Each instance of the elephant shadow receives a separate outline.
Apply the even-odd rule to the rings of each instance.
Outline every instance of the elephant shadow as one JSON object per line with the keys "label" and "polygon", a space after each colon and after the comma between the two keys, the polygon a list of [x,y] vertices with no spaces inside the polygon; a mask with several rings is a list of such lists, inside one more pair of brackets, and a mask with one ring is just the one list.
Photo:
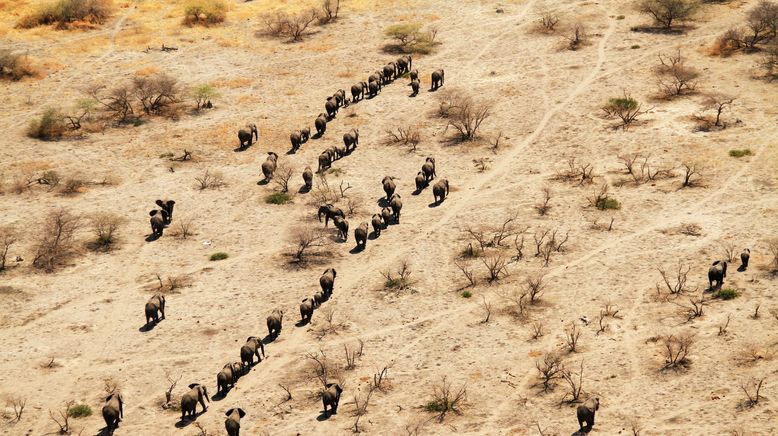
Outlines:
{"label": "elephant shadow", "polygon": [[161,235],[153,233],[151,234],[146,236],[145,239],[146,242],[152,242],[158,240],[161,236]]}
{"label": "elephant shadow", "polygon": [[198,417],[207,412],[205,411],[199,411],[201,412],[197,412],[191,417],[187,417],[178,421],[175,425],[176,428],[185,428],[189,426],[192,422],[196,421]]}
{"label": "elephant shadow", "polygon": [[356,254],[361,252],[364,251],[365,248],[362,246],[356,246],[350,250],[349,253],[352,254]]}
{"label": "elephant shadow", "polygon": [[430,208],[436,208],[438,207],[443,203],[441,202],[434,201],[427,206]]}
{"label": "elephant shadow", "polygon": [[278,337],[278,335],[271,335],[269,334],[265,336],[261,341],[263,345],[267,345],[275,341]]}
{"label": "elephant shadow", "polygon": [[417,92],[413,92],[408,96],[411,98],[415,98],[418,94]]}
{"label": "elephant shadow", "polygon": [[257,182],[257,185],[264,186],[269,184],[270,180],[271,179],[264,179]]}
{"label": "elephant shadow", "polygon": [[743,265],[742,264],[738,267],[737,271],[740,272],[744,272],[748,269]]}
{"label": "elephant shadow", "polygon": [[233,148],[233,152],[241,152],[245,151],[252,146],[250,146],[250,145],[248,146],[240,146],[234,149]]}
{"label": "elephant shadow", "polygon": [[422,189],[417,189],[412,192],[411,195],[416,196],[420,195],[424,190],[424,188],[420,188]]}
{"label": "elephant shadow", "polygon": [[311,189],[309,189],[305,184],[298,189],[298,193],[301,194],[309,193]]}
{"label": "elephant shadow", "polygon": [[377,205],[380,207],[389,207],[390,203],[390,202],[387,198],[383,197],[382,197],[377,200]]}
{"label": "elephant shadow", "polygon": [[585,436],[590,432],[592,431],[592,427],[587,425],[587,426],[582,429],[579,430],[574,432],[571,436]]}
{"label": "elephant shadow", "polygon": [[151,322],[153,323],[147,323],[142,326],[137,330],[142,333],[143,333],[152,331],[156,326],[158,324]]}
{"label": "elephant shadow", "polygon": [[233,389],[233,386],[228,386],[228,387],[220,392],[219,392],[214,395],[210,398],[214,401],[220,401],[226,398],[228,393]]}
{"label": "elephant shadow", "polygon": [[114,432],[112,432],[110,428],[106,426],[100,429],[96,436],[112,436]]}
{"label": "elephant shadow", "polygon": [[319,422],[321,422],[329,420],[332,415],[337,413],[325,412],[327,411],[322,411],[319,416],[317,416],[316,420]]}
{"label": "elephant shadow", "polygon": [[306,319],[302,319],[295,323],[296,328],[297,327],[303,327],[309,324],[310,322],[310,320]]}
{"label": "elephant shadow", "polygon": [[370,240],[374,240],[378,239],[379,235],[377,235],[375,231],[373,231],[368,235],[368,239]]}
{"label": "elephant shadow", "polygon": [[296,154],[296,150],[295,149],[291,149],[286,152],[286,155],[294,155]]}

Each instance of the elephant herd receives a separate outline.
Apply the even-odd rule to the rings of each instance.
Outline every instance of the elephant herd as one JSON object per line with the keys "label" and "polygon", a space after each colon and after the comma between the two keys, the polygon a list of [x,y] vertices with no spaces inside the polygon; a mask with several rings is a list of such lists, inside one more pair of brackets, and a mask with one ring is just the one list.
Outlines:
{"label": "elephant herd", "polygon": [[[708,271],[709,286],[709,290],[720,289],[722,286],[727,275],[727,269],[728,265],[727,261],[719,260],[715,260],[712,264]],[[745,271],[748,267],[750,256],[750,249],[746,248],[740,253],[741,265],[738,271]]]}

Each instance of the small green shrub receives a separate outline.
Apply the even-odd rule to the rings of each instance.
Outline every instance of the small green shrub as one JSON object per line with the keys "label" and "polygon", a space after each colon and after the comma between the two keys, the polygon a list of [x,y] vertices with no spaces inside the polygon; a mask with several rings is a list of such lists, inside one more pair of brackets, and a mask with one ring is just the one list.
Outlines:
{"label": "small green shrub", "polygon": [[265,203],[272,204],[280,205],[288,203],[291,199],[291,196],[287,193],[277,192],[269,195],[265,197]]}
{"label": "small green shrub", "polygon": [[481,256],[482,255],[482,251],[477,248],[479,247],[474,246],[471,242],[466,248],[462,250],[461,255],[462,257],[467,258],[477,258]]}
{"label": "small green shrub", "polygon": [[39,119],[35,119],[31,121],[27,131],[27,135],[32,138],[43,139],[53,139],[62,137],[66,130],[61,113],[58,109],[50,108],[45,110]]}
{"label": "small green shrub", "polygon": [[184,23],[190,26],[199,24],[202,25],[217,24],[222,22],[226,19],[227,5],[223,0],[193,0],[188,3],[185,8],[185,14]]}
{"label": "small green shrub", "polygon": [[733,157],[738,158],[746,156],[752,156],[753,154],[751,150],[749,149],[733,149],[729,151],[729,156]]}
{"label": "small green shrub", "polygon": [[426,412],[442,412],[446,410],[447,410],[447,408],[445,404],[441,401],[437,400],[429,400],[424,407]]}
{"label": "small green shrub", "polygon": [[102,24],[110,17],[114,9],[112,0],[59,0],[57,1],[41,4],[31,13],[21,18],[17,25],[18,28],[30,28],[45,25],[56,24],[57,29],[65,29],[77,22],[84,22],[90,24]]}
{"label": "small green shrub", "polygon": [[729,288],[725,288],[717,291],[714,295],[715,298],[718,298],[724,300],[730,300],[735,298],[740,295],[739,294],[736,289]]}
{"label": "small green shrub", "polygon": [[216,252],[218,253],[213,253],[209,258],[210,261],[217,261],[226,259],[230,256],[226,253],[222,252]]}
{"label": "small green shrub", "polygon": [[212,85],[208,84],[201,84],[203,85],[196,86],[191,92],[192,97],[195,101],[196,105],[196,109],[199,110],[206,106],[209,101],[219,96],[218,92]]}
{"label": "small green shrub", "polygon": [[401,280],[397,278],[390,278],[390,279],[385,280],[384,287],[390,289],[398,287],[401,285]]}
{"label": "small green shrub", "polygon": [[472,297],[472,293],[469,291],[466,290],[462,292],[462,297],[466,298],[470,298]]}
{"label": "small green shrub", "polygon": [[92,415],[92,411],[89,405],[83,404],[79,404],[73,406],[68,409],[67,413],[69,417],[78,418],[87,417]]}
{"label": "small green shrub", "polygon": [[629,48],[634,49],[639,49],[640,47],[640,45],[636,44],[634,45],[633,45]]}
{"label": "small green shrub", "polygon": [[617,20],[621,20],[625,19],[625,16],[624,15],[620,15],[616,17]]}
{"label": "small green shrub", "polygon": [[385,47],[385,50],[405,53],[428,54],[434,51],[434,48],[441,43],[436,42],[437,31],[434,27],[427,31],[421,31],[422,24],[415,22],[408,23],[400,23],[389,26],[384,31],[385,36],[394,40],[395,44],[390,44]]}
{"label": "small green shrub", "polygon": [[620,202],[613,198],[607,197],[598,200],[596,206],[599,210],[617,210],[621,208]]}

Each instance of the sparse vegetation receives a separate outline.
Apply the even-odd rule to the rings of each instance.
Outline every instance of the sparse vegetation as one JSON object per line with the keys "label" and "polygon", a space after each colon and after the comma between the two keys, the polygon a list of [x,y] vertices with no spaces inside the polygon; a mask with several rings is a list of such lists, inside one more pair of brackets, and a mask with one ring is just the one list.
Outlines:
{"label": "sparse vegetation", "polygon": [[291,255],[293,263],[303,264],[316,254],[316,250],[326,246],[328,241],[326,234],[319,229],[303,227],[298,227],[292,231],[290,241],[292,246]]}
{"label": "sparse vegetation", "polygon": [[575,23],[569,32],[569,34],[566,38],[568,42],[567,46],[569,50],[576,51],[588,42],[588,36],[586,32],[585,27],[582,23]]}
{"label": "sparse vegetation", "polygon": [[124,221],[120,216],[110,213],[104,212],[97,214],[90,219],[91,230],[95,238],[89,246],[92,249],[98,251],[108,251],[116,247],[117,241],[117,232],[120,226]]}
{"label": "sparse vegetation", "polygon": [[744,407],[748,408],[756,406],[759,402],[761,398],[761,394],[760,393],[764,383],[765,378],[751,378],[741,383],[740,388],[746,394],[747,400],[743,404]]}
{"label": "sparse vegetation", "polygon": [[641,0],[638,7],[639,12],[648,15],[653,18],[655,24],[666,30],[670,29],[674,23],[691,20],[700,7],[699,0]]}
{"label": "sparse vegetation", "polygon": [[56,268],[61,266],[71,258],[76,252],[75,236],[81,225],[81,220],[79,216],[75,215],[64,209],[61,209],[50,213],[45,220],[38,235],[35,244],[35,254],[33,260],[33,265],[48,272],[53,272]]}
{"label": "sparse vegetation", "polygon": [[68,410],[68,416],[75,418],[80,418],[87,417],[92,415],[92,411],[90,406],[85,404],[79,404],[71,406]]}
{"label": "sparse vegetation", "polygon": [[266,196],[264,201],[268,204],[282,205],[287,203],[291,201],[291,195],[287,193],[281,192],[275,192]]}
{"label": "sparse vegetation", "polygon": [[201,176],[195,177],[195,185],[196,189],[200,190],[213,189],[217,189],[222,187],[226,185],[223,178],[222,174],[218,172],[211,172],[210,170],[206,170]]}
{"label": "sparse vegetation", "polygon": [[386,142],[387,145],[401,145],[408,146],[410,152],[415,152],[417,146],[421,141],[420,129],[416,126],[402,126],[392,130],[386,130],[387,135]]}
{"label": "sparse vegetation", "polygon": [[48,140],[60,138],[66,134],[66,129],[60,109],[54,108],[47,108],[43,113],[39,119],[35,119],[31,121],[27,130],[27,136],[38,139]]}
{"label": "sparse vegetation", "polygon": [[7,264],[8,254],[12,246],[16,244],[18,240],[18,234],[17,230],[10,226],[3,227],[0,227],[0,273],[6,270]]}
{"label": "sparse vegetation", "polygon": [[732,149],[727,153],[732,157],[739,158],[747,156],[752,156],[753,154],[751,150],[749,149]]}
{"label": "sparse vegetation", "polygon": [[389,26],[384,31],[384,35],[388,38],[392,39],[395,43],[384,46],[384,50],[390,52],[409,53],[428,54],[434,51],[435,46],[440,43],[436,41],[437,29],[433,27],[426,31],[421,31],[422,27],[421,23],[415,22],[408,23],[400,23]]}
{"label": "sparse vegetation", "polygon": [[735,298],[739,295],[738,291],[732,288],[724,288],[719,290],[714,293],[714,298],[725,300],[730,300]]}
{"label": "sparse vegetation", "polygon": [[444,376],[440,382],[433,387],[433,392],[432,399],[425,404],[424,409],[428,412],[433,413],[437,413],[437,418],[438,422],[443,422],[448,413],[454,413],[458,415],[462,413],[461,409],[462,405],[466,399],[466,385],[463,385],[458,388],[454,388],[452,383]]}
{"label": "sparse vegetation", "polygon": [[661,95],[667,98],[671,98],[679,96],[683,94],[693,92],[696,88],[698,79],[700,75],[699,71],[686,65],[686,60],[681,54],[680,49],[673,55],[659,54],[659,59],[660,63],[655,69],[655,75]]}
{"label": "sparse vegetation", "polygon": [[198,111],[211,104],[211,100],[217,98],[219,94],[215,87],[209,84],[204,84],[194,87],[191,91],[191,95],[196,105],[195,109]]}
{"label": "sparse vegetation", "polygon": [[625,93],[623,97],[612,98],[601,108],[609,118],[618,117],[622,122],[621,126],[624,130],[640,116],[648,112],[650,110],[641,110],[642,105],[628,94]]}
{"label": "sparse vegetation", "polygon": [[455,129],[459,134],[459,138],[464,141],[471,141],[476,139],[482,123],[491,116],[493,105],[492,101],[479,101],[460,93],[449,93],[444,96],[440,104],[439,113],[447,119],[447,125]]}
{"label": "sparse vegetation", "polygon": [[209,258],[210,261],[218,261],[227,259],[229,257],[228,253],[222,252],[217,252],[212,254],[211,254]]}
{"label": "sparse vegetation", "polygon": [[287,38],[295,42],[302,41],[307,32],[310,25],[320,17],[318,11],[314,9],[300,12],[296,14],[290,14],[280,11],[270,14],[266,14],[261,17],[265,27],[264,34],[269,36],[281,38]]}
{"label": "sparse vegetation", "polygon": [[410,288],[416,282],[411,278],[412,274],[412,270],[408,262],[409,261],[402,261],[397,268],[395,273],[390,270],[381,273],[385,280],[384,284],[384,288],[391,290],[400,291]]}
{"label": "sparse vegetation", "polygon": [[672,334],[661,337],[661,341],[665,358],[664,369],[675,369],[687,366],[689,363],[688,356],[690,352],[691,348],[694,343],[694,337],[687,333],[681,333],[679,334]]}
{"label": "sparse vegetation", "polygon": [[227,5],[224,0],[190,0],[186,5],[184,11],[184,23],[189,26],[196,25],[211,25],[220,23],[226,21]]}
{"label": "sparse vegetation", "polygon": [[5,49],[0,49],[0,79],[16,80],[20,80],[25,77],[33,77],[39,73],[31,64],[28,56],[24,56],[19,54],[14,54],[11,50]]}
{"label": "sparse vegetation", "polygon": [[55,0],[38,5],[34,11],[20,19],[17,24],[17,28],[31,28],[44,25],[54,25],[58,29],[65,29],[73,27],[81,27],[102,24],[110,17],[114,9],[112,0]]}
{"label": "sparse vegetation", "polygon": [[545,11],[540,14],[538,21],[538,27],[542,32],[547,33],[554,33],[557,25],[560,21],[559,15],[552,11]]}
{"label": "sparse vegetation", "polygon": [[621,208],[621,205],[619,201],[611,197],[609,193],[609,186],[607,183],[603,183],[600,187],[596,189],[590,198],[588,199],[591,206],[593,206],[600,210],[617,210]]}
{"label": "sparse vegetation", "polygon": [[544,392],[547,392],[553,388],[557,379],[562,375],[563,368],[561,356],[555,352],[546,352],[541,359],[536,361],[536,365],[542,384]]}

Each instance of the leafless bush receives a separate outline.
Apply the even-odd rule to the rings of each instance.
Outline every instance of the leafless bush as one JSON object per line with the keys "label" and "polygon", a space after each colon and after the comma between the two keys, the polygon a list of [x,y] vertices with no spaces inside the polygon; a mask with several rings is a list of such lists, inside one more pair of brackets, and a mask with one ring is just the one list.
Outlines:
{"label": "leafless bush", "polygon": [[582,393],[582,385],[584,369],[584,362],[582,358],[579,370],[577,374],[569,370],[563,369],[561,373],[563,378],[568,384],[570,391],[565,396],[566,399],[569,393],[570,399],[566,401],[572,403],[580,402],[580,398]]}
{"label": "leafless bush", "polygon": [[694,337],[687,333],[665,335],[661,339],[665,357],[664,369],[683,367],[689,364],[688,355],[694,342]]}
{"label": "leafless bush", "polygon": [[491,283],[509,275],[507,268],[508,261],[500,254],[497,254],[486,257],[480,259],[488,271],[487,280]]}
{"label": "leafless bush", "polygon": [[176,79],[164,73],[160,73],[152,76],[137,76],[133,78],[133,92],[135,96],[140,103],[143,110],[146,114],[157,114],[177,103],[180,101],[180,91]]}
{"label": "leafless bush", "polygon": [[492,312],[492,303],[486,300],[486,297],[482,295],[482,307],[484,311],[485,315],[483,316],[485,316],[484,320],[481,321],[482,324],[485,324],[489,322]]}
{"label": "leafless bush", "polygon": [[310,194],[315,204],[319,205],[337,202],[340,198],[338,191],[329,186],[329,184],[325,174],[317,174],[317,181],[312,192]]}
{"label": "leafless bush", "polygon": [[455,259],[454,263],[457,267],[462,273],[468,281],[470,287],[476,286],[477,280],[472,268],[469,268],[466,264],[458,262]]}
{"label": "leafless bush", "polygon": [[461,408],[466,399],[466,383],[458,388],[453,388],[452,382],[448,381],[445,375],[440,382],[433,387],[433,392],[432,399],[426,404],[425,409],[429,412],[437,413],[437,418],[438,422],[443,422],[447,413],[454,413],[458,415],[462,413]]}
{"label": "leafless bush", "polygon": [[760,392],[762,388],[765,379],[764,377],[759,379],[753,378],[749,379],[741,383],[740,388],[746,394],[747,400],[743,402],[743,406],[749,408],[755,406],[759,403],[760,399]]}
{"label": "leafless bush", "polygon": [[598,335],[606,332],[609,326],[605,321],[606,316],[607,316],[603,310],[601,310],[599,315],[598,322],[598,329],[596,333],[596,335]]}
{"label": "leafless bush", "polygon": [[273,176],[273,183],[280,188],[282,193],[288,193],[289,182],[295,170],[290,166],[282,162],[283,163],[278,164]]}
{"label": "leafless bush", "polygon": [[538,203],[534,206],[540,216],[545,216],[551,208],[552,206],[549,204],[552,196],[550,187],[544,186],[541,190],[543,197],[542,201]]}
{"label": "leafless bush", "polygon": [[270,36],[281,37],[285,37],[297,42],[302,40],[309,26],[319,18],[317,10],[312,9],[295,14],[289,14],[282,12],[278,12],[271,14],[263,15],[262,18],[266,28],[265,33]]}
{"label": "leafless bush", "polygon": [[543,391],[546,392],[554,388],[554,381],[560,377],[563,370],[561,355],[555,352],[546,352],[540,360],[536,361],[536,365],[543,387]]}
{"label": "leafless bush", "polygon": [[318,353],[312,352],[305,355],[305,359],[309,360],[309,366],[314,378],[316,378],[321,382],[322,386],[326,386],[331,380],[337,378],[338,373],[334,365],[330,363],[324,351],[320,349]]}
{"label": "leafless bush", "polygon": [[515,235],[514,239],[514,243],[513,247],[516,252],[512,259],[512,260],[516,261],[520,260],[524,258],[524,252],[523,252],[525,240],[525,235],[522,231],[522,235]]}
{"label": "leafless bush", "polygon": [[540,322],[536,321],[531,324],[532,332],[532,339],[536,340],[544,335],[543,328],[543,324]]}
{"label": "leafless bush", "polygon": [[194,221],[192,218],[184,216],[177,219],[172,232],[170,235],[184,240],[191,236],[195,235],[194,225]]}
{"label": "leafless bush", "polygon": [[321,14],[321,18],[319,20],[320,24],[327,24],[337,19],[338,17],[340,5],[340,0],[322,0]]}
{"label": "leafless bush", "polygon": [[545,274],[539,272],[531,276],[528,276],[525,280],[525,288],[526,292],[529,297],[530,304],[535,304],[540,298],[546,287],[546,283],[544,282]]}
{"label": "leafless bush", "polygon": [[472,161],[475,167],[478,171],[479,172],[484,172],[488,169],[488,165],[490,161],[490,159],[481,157],[482,158],[473,159]]}
{"label": "leafless bush", "polygon": [[15,396],[10,398],[7,402],[9,406],[13,409],[14,417],[15,422],[19,422],[21,420],[24,409],[26,405],[26,398],[19,396]]}
{"label": "leafless bush", "polygon": [[408,146],[410,152],[415,152],[417,146],[421,141],[421,134],[419,128],[416,126],[401,126],[393,130],[386,130],[387,137],[385,141],[386,145],[401,145]]}
{"label": "leafless bush", "polygon": [[580,185],[589,184],[593,182],[595,176],[592,164],[588,162],[579,162],[575,156],[574,156],[567,159],[567,168],[561,171],[558,171],[554,177],[554,179],[570,182],[576,182]]}
{"label": "leafless bush", "polygon": [[208,436],[208,434],[207,429],[200,423],[195,421],[194,426],[197,430],[197,432],[196,436]]}
{"label": "leafless bush", "polygon": [[681,164],[682,169],[684,172],[684,179],[682,183],[682,187],[693,187],[700,186],[700,179],[702,176],[701,172],[705,169],[701,164],[694,162],[686,161]]}
{"label": "leafless bush", "polygon": [[722,336],[726,334],[730,322],[731,316],[732,315],[728,314],[727,317],[725,324],[721,326],[719,326],[718,335],[718,336]]}
{"label": "leafless bush", "polygon": [[411,277],[413,272],[407,260],[402,260],[394,273],[390,270],[380,273],[385,279],[384,287],[388,289],[393,289],[399,291],[407,289],[413,286],[416,282]]}
{"label": "leafless bush", "polygon": [[763,57],[759,62],[759,65],[764,72],[766,80],[770,82],[778,79],[778,43],[774,43],[765,49]]}
{"label": "leafless bush", "polygon": [[700,7],[699,0],[641,0],[638,6],[639,12],[650,16],[654,19],[655,23],[665,29],[670,29],[675,22],[690,20]]}
{"label": "leafless bush", "polygon": [[538,26],[540,30],[546,33],[555,33],[556,27],[560,20],[559,16],[555,12],[549,11],[545,11],[541,13],[538,19]]}
{"label": "leafless bush", "polygon": [[690,92],[694,91],[697,85],[697,80],[700,75],[699,71],[691,67],[686,66],[685,59],[681,54],[680,49],[673,55],[658,54],[660,63],[655,69],[655,77],[661,94],[665,97],[670,98],[679,96],[686,92]]}
{"label": "leafless bush", "polygon": [[610,209],[616,209],[619,207],[609,207],[609,204],[612,200],[609,193],[610,187],[608,183],[604,182],[597,187],[587,199],[590,206],[594,207],[601,210]]}
{"label": "leafless bush", "polygon": [[382,392],[389,388],[388,383],[388,369],[392,367],[392,363],[390,363],[381,368],[378,372],[374,374],[371,386],[373,388],[382,391]]}
{"label": "leafless bush", "polygon": [[702,233],[702,228],[699,224],[693,223],[682,223],[679,228],[679,233],[689,236],[700,236]]}
{"label": "leafless bush", "polygon": [[353,216],[361,214],[363,209],[364,202],[361,197],[348,197],[346,203],[346,209],[349,216]]}
{"label": "leafless bush", "polygon": [[459,134],[461,140],[466,140],[471,141],[476,139],[479,130],[483,122],[492,115],[493,102],[488,100],[478,101],[471,97],[463,95],[459,93],[451,93],[444,97],[441,106],[439,113],[444,114],[449,126],[455,129]]}
{"label": "leafless bush", "polygon": [[58,410],[55,414],[55,412],[49,409],[49,415],[50,419],[56,423],[59,427],[58,434],[62,435],[66,435],[70,434],[71,430],[69,424],[69,412],[71,408],[75,403],[75,401],[71,400],[64,404],[63,410]]}
{"label": "leafless bush", "polygon": [[502,247],[505,240],[515,235],[525,232],[527,228],[521,229],[517,228],[518,214],[519,213],[515,212],[503,219],[502,224],[498,227],[487,229],[476,229],[472,227],[465,228],[465,232],[480,245],[481,252],[487,248],[497,248]]}
{"label": "leafless bush", "polygon": [[173,399],[172,394],[173,390],[177,384],[182,378],[183,374],[180,374],[178,378],[174,379],[170,373],[166,372],[165,376],[168,383],[169,387],[165,393],[165,397],[166,401],[162,406],[163,409],[171,408]]}
{"label": "leafless bush", "polygon": [[623,317],[617,314],[621,310],[619,310],[617,305],[611,302],[606,302],[602,310],[600,311],[606,316],[611,317],[615,319],[620,319]]}
{"label": "leafless bush", "polygon": [[643,430],[643,427],[638,418],[633,417],[632,419],[631,417],[628,423],[630,431],[632,435],[633,436],[640,436],[640,434]]}
{"label": "leafless bush", "polygon": [[222,187],[226,185],[222,174],[218,172],[213,173],[208,170],[206,170],[201,176],[195,177],[195,188],[199,190],[213,189],[217,189]]}
{"label": "leafless bush", "polygon": [[577,352],[577,348],[579,339],[581,334],[580,330],[574,321],[565,331],[565,341],[568,348],[569,352]]}
{"label": "leafless bush", "polygon": [[703,294],[699,299],[689,298],[690,305],[686,310],[687,321],[691,321],[696,318],[703,316],[704,312],[704,308],[706,301]]}
{"label": "leafless bush", "polygon": [[[674,272],[668,272],[664,267],[659,267],[658,270],[668,291],[672,295],[679,295],[683,293],[687,290],[686,287],[687,276],[691,269],[690,265],[684,268],[683,263],[679,262]],[[656,284],[657,292],[659,292],[660,285]]]}
{"label": "leafless bush", "polygon": [[713,111],[717,114],[714,122],[714,126],[719,127],[723,126],[721,120],[721,116],[724,111],[734,103],[736,97],[721,93],[712,93],[707,96],[703,102],[702,109],[704,111]]}
{"label": "leafless bush", "polygon": [[116,121],[122,123],[127,121],[134,116],[134,112],[132,104],[133,92],[129,85],[119,85],[105,93],[105,85],[96,85],[87,89],[87,95],[95,101],[97,101],[108,114],[112,118]]}
{"label": "leafless bush", "polygon": [[6,265],[8,253],[13,245],[17,243],[18,239],[18,234],[17,230],[9,226],[0,228],[0,273],[6,269]]}
{"label": "leafless bush", "polygon": [[312,251],[326,246],[328,239],[326,234],[321,231],[321,229],[304,227],[298,227],[292,231],[290,239],[291,247],[291,257],[294,263],[305,263],[312,254]]}
{"label": "leafless bush", "polygon": [[98,213],[90,219],[91,230],[96,239],[89,244],[90,248],[97,251],[107,251],[115,247],[117,242],[117,238],[116,234],[119,228],[124,221],[123,218],[111,213],[106,212],[104,213]]}
{"label": "leafless bush", "polygon": [[81,225],[81,220],[79,216],[72,214],[66,210],[60,209],[49,214],[46,219],[38,235],[35,245],[35,255],[33,259],[33,265],[48,272],[52,272],[59,266],[60,266],[76,253],[75,236]]}
{"label": "leafless bush", "polygon": [[368,388],[366,393],[360,396],[359,394],[355,394],[354,400],[355,406],[354,416],[356,417],[355,421],[351,430],[355,433],[360,433],[361,431],[359,426],[359,422],[362,416],[366,414],[370,399],[375,390],[371,384]]}
{"label": "leafless bush", "polygon": [[581,23],[575,23],[570,31],[570,35],[565,37],[568,42],[568,46],[569,50],[575,51],[588,42],[588,36],[585,29],[584,25]]}

